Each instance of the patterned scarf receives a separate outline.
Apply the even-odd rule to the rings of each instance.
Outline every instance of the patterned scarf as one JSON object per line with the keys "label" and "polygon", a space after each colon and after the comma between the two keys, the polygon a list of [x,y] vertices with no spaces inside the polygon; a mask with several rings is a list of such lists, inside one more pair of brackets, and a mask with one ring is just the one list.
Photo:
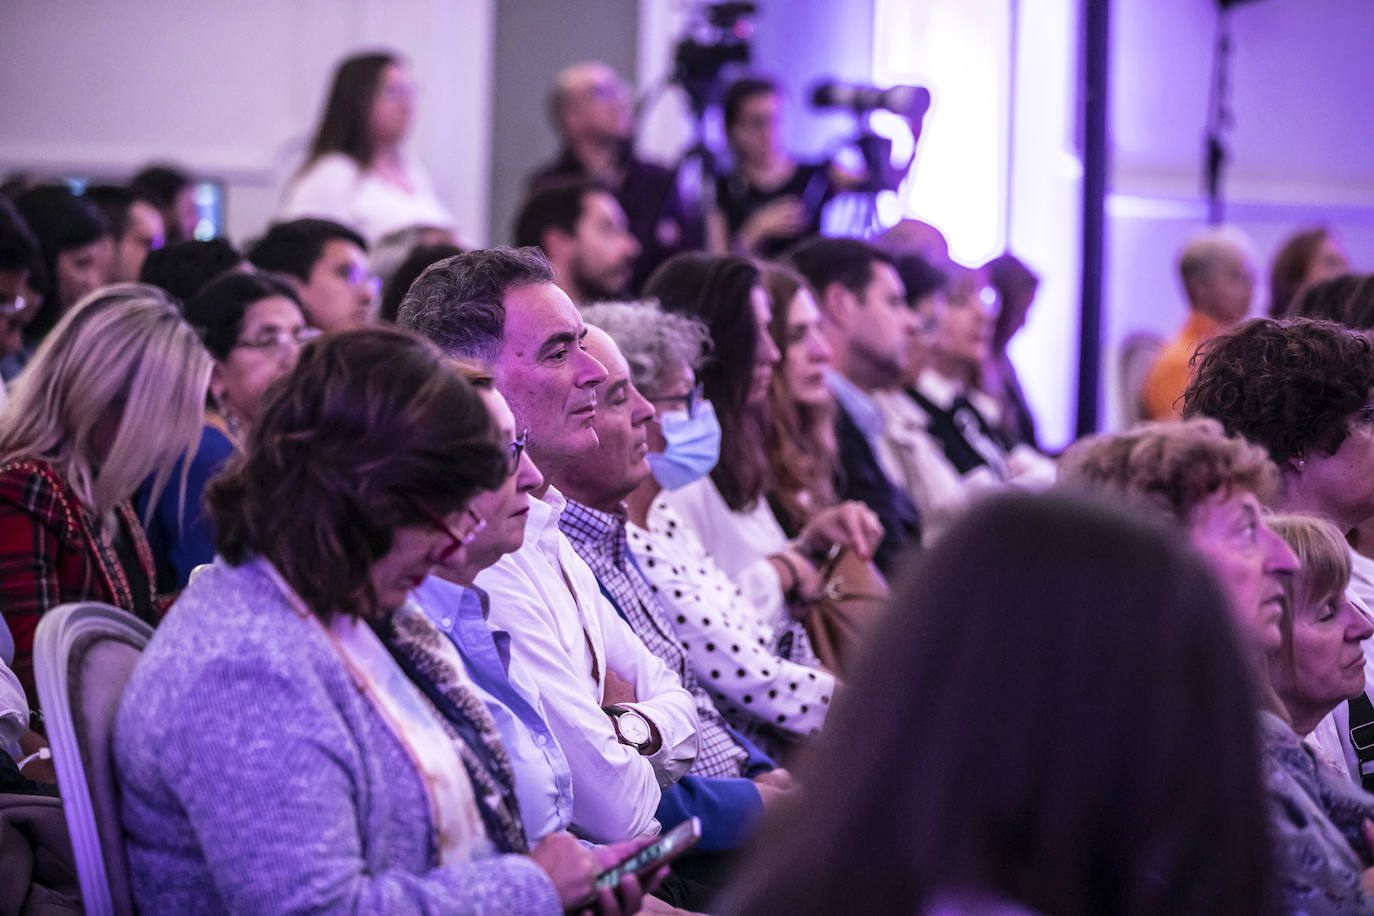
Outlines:
{"label": "patterned scarf", "polygon": [[529,848],[515,795],[513,769],[494,720],[468,680],[454,646],[413,603],[409,602],[378,627],[380,637],[400,666],[438,710],[446,727],[453,732],[454,741],[476,792],[477,802],[490,838],[505,853],[527,853]]}

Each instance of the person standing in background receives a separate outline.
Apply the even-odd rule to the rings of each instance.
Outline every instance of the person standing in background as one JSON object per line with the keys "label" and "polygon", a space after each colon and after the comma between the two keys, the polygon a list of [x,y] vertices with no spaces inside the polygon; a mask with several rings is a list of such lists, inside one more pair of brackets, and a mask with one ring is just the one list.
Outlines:
{"label": "person standing in background", "polygon": [[371,245],[391,234],[415,225],[454,230],[456,220],[436,197],[427,172],[418,160],[402,152],[402,145],[410,133],[414,118],[415,86],[406,62],[395,53],[383,51],[356,55],[343,61],[338,67],[306,160],[287,185],[278,217],[284,220],[307,216],[320,217],[349,225]]}

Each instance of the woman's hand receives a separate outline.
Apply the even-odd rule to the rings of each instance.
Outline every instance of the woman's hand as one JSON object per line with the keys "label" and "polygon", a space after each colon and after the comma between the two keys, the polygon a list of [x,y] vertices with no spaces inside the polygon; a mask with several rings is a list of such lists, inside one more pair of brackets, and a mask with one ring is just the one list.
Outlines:
{"label": "woman's hand", "polygon": [[859,501],[846,501],[818,513],[809,520],[802,530],[798,539],[803,549],[814,555],[824,556],[834,544],[851,548],[865,560],[871,560],[885,532],[875,513]]}
{"label": "woman's hand", "polygon": [[569,833],[559,832],[548,835],[530,852],[530,857],[551,877],[565,911],[599,913],[605,916],[620,916],[637,912],[645,894],[658,885],[666,874],[666,868],[661,870],[643,888],[635,875],[628,875],[614,888],[595,889],[594,881],[598,874],[618,863],[654,840],[652,836],[594,848],[585,847]]}
{"label": "woman's hand", "polygon": [[797,550],[790,549],[771,555],[769,559],[778,575],[783,592],[795,616],[798,610],[805,610],[806,602],[818,595],[825,583],[812,561]]}

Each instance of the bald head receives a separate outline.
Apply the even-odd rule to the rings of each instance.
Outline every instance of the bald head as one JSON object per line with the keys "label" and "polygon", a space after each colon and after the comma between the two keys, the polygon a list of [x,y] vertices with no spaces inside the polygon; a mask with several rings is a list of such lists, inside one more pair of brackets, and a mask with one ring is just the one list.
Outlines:
{"label": "bald head", "polygon": [[630,112],[626,90],[615,71],[604,62],[590,61],[572,65],[558,74],[549,101],[550,115],[554,126],[569,144],[576,142],[618,140],[628,136],[630,128]]}
{"label": "bald head", "polygon": [[1228,228],[1206,230],[1189,241],[1180,254],[1179,271],[1191,308],[1222,322],[1233,322],[1244,318],[1249,312],[1254,287],[1254,267],[1248,239],[1236,230]]}

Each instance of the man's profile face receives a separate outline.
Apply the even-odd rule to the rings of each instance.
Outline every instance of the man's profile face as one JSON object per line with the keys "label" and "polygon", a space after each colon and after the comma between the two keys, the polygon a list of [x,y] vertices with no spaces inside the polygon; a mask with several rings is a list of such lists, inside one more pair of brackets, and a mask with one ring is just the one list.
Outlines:
{"label": "man's profile face", "polygon": [[567,494],[605,511],[626,497],[650,475],[650,468],[646,460],[648,423],[655,415],[654,407],[633,385],[628,364],[613,340],[600,328],[590,328],[586,340],[587,352],[605,367],[607,376],[599,391],[599,399],[594,426],[598,439],[598,447],[569,464],[557,481]]}
{"label": "man's profile face", "polygon": [[858,308],[853,312],[848,330],[850,350],[856,357],[882,369],[883,374],[892,376],[894,382],[899,379],[907,361],[909,344],[917,329],[916,317],[906,304],[904,287],[895,268],[883,261],[872,261],[871,266],[872,277],[858,300]]}
{"label": "man's profile face", "polygon": [[165,240],[165,230],[161,212],[144,200],[136,200],[131,203],[128,213],[128,226],[123,236],[116,240],[110,276],[111,282],[137,282],[143,263],[150,251],[161,248]]}
{"label": "man's profile face", "polygon": [[530,436],[529,448],[535,461],[550,474],[576,456],[595,450],[598,441],[593,425],[596,414],[596,388],[606,377],[606,370],[582,348],[587,328],[567,294],[552,283],[538,283],[510,289],[503,302],[506,313],[501,353],[495,366],[498,387],[510,406],[518,428],[528,428]]}
{"label": "man's profile face", "polygon": [[584,194],[582,213],[575,226],[573,255],[570,267],[571,281],[589,301],[611,299],[625,293],[640,246],[628,230],[628,220],[617,200],[608,192],[597,190]]}
{"label": "man's profile face", "polygon": [[568,134],[582,138],[602,141],[619,139],[629,136],[632,124],[628,94],[615,71],[603,64],[595,63],[579,69],[564,87],[565,98],[563,118],[563,128]]}
{"label": "man's profile face", "polygon": [[378,290],[376,278],[370,271],[366,253],[353,242],[343,239],[331,239],[325,243],[320,256],[311,268],[308,280],[299,290],[309,323],[325,332],[339,331],[366,325]]}

